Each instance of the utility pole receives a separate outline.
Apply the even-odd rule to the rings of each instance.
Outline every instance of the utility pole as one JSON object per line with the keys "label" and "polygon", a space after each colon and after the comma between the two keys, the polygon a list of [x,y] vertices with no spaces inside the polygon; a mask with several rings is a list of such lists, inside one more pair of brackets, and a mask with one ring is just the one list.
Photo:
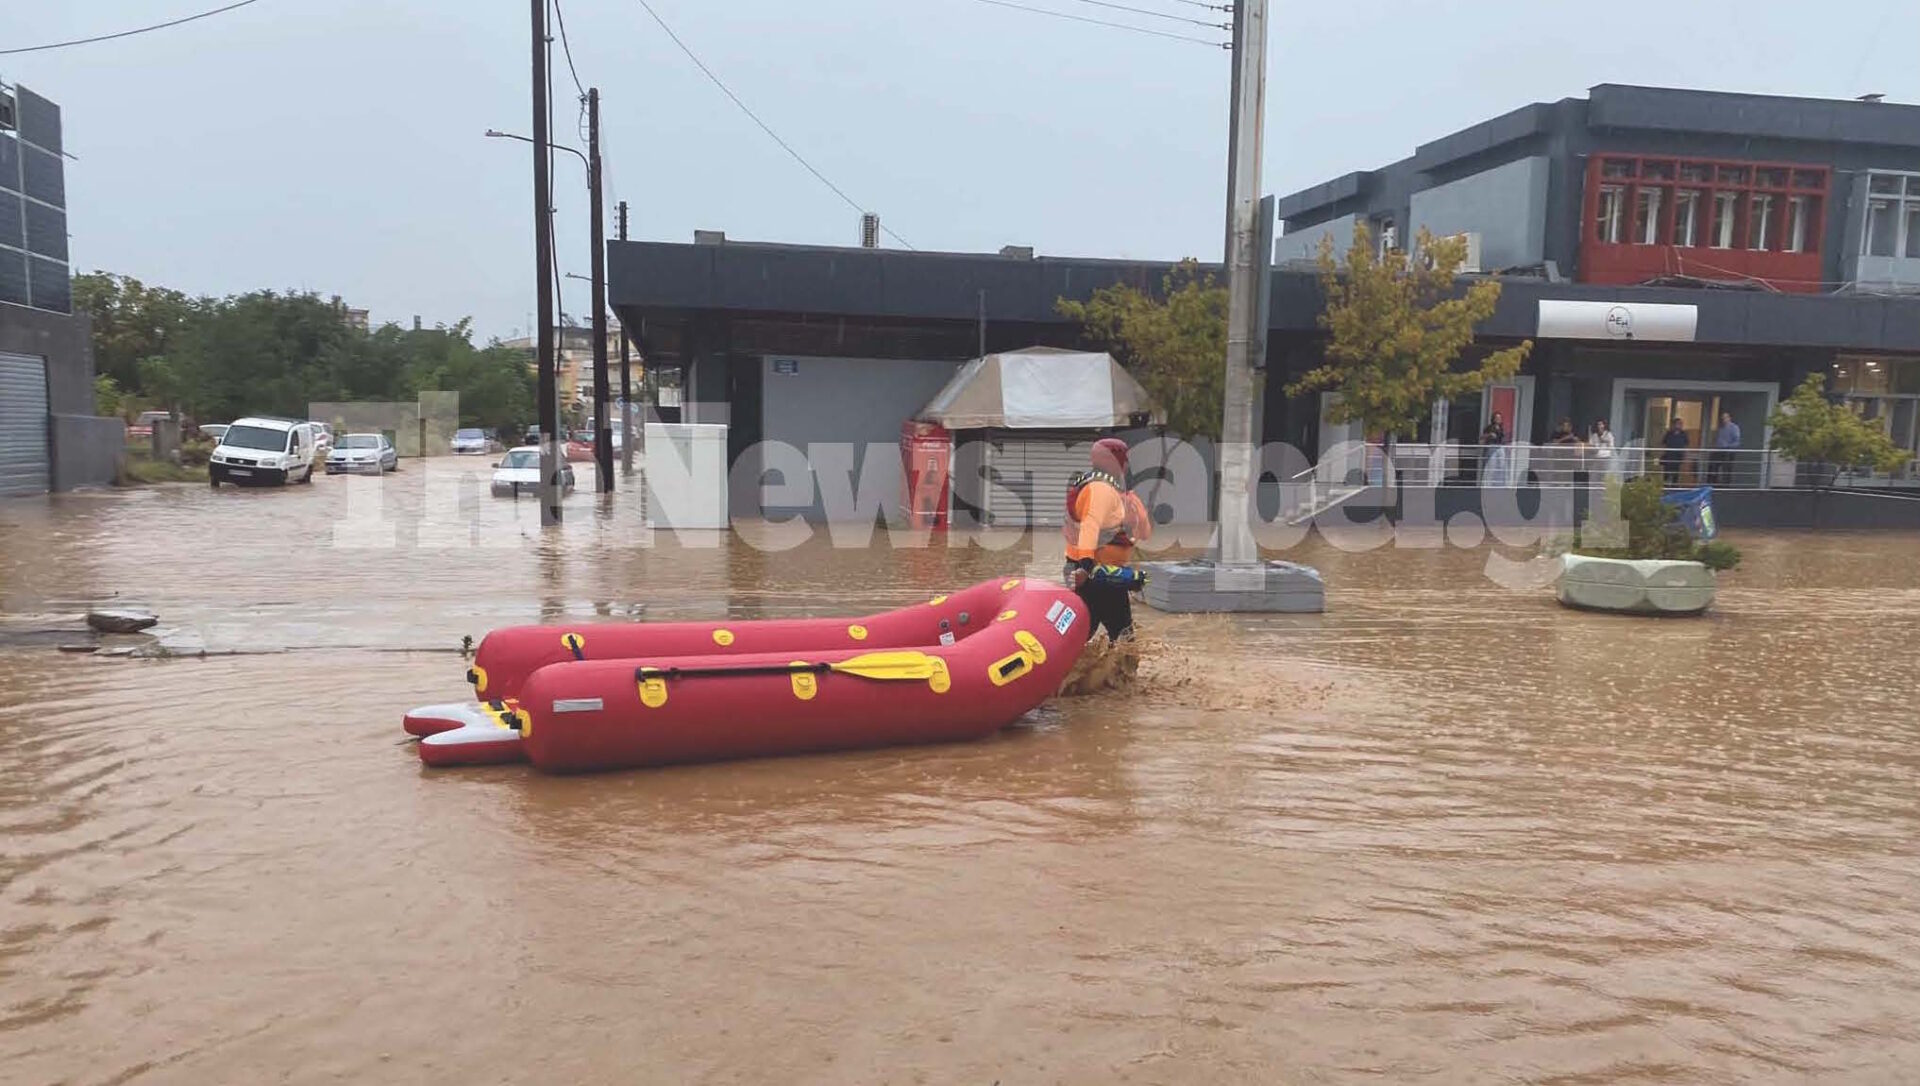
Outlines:
{"label": "utility pole", "polygon": [[588,89],[590,215],[591,219],[591,271],[594,407],[596,492],[611,493],[614,489],[611,425],[609,415],[609,387],[606,315],[606,273],[599,114],[599,93],[597,87]]}
{"label": "utility pole", "polygon": [[[622,474],[631,476],[633,468],[633,457],[634,443],[632,431],[633,392],[631,383],[629,341],[626,323],[623,319],[620,324],[621,391],[622,413]],[[617,226],[619,241],[628,241],[628,204],[623,200],[617,205]]]}
{"label": "utility pole", "polygon": [[1264,338],[1253,327],[1263,307],[1257,295],[1260,278],[1255,260],[1272,258],[1257,253],[1264,109],[1267,0],[1236,0],[1234,43],[1235,92],[1229,197],[1232,232],[1228,254],[1229,316],[1222,437],[1220,447],[1219,560],[1222,567],[1252,567],[1260,561],[1250,521],[1252,466],[1255,444],[1252,429],[1254,383],[1251,344]]}
{"label": "utility pole", "polygon": [[547,91],[547,0],[531,0],[532,32],[532,104],[537,303],[536,357],[537,355],[541,477],[539,493],[542,527],[560,524],[562,517],[560,502],[557,391],[555,368],[552,212]]}

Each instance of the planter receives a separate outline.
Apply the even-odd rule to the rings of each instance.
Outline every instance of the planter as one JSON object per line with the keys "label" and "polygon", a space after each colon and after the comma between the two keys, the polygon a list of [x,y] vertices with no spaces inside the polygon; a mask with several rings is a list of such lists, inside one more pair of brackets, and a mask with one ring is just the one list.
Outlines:
{"label": "planter", "polygon": [[1695,615],[1703,612],[1714,602],[1715,575],[1698,561],[1628,560],[1564,554],[1558,596],[1562,605],[1580,609],[1650,615]]}

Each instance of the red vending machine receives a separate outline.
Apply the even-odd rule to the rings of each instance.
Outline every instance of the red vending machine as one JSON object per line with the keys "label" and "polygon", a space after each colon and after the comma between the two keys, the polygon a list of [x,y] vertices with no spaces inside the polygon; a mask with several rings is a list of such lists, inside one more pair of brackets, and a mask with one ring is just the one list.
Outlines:
{"label": "red vending machine", "polygon": [[908,420],[902,426],[900,442],[903,466],[903,507],[911,527],[943,530],[947,528],[950,496],[951,433],[937,423]]}

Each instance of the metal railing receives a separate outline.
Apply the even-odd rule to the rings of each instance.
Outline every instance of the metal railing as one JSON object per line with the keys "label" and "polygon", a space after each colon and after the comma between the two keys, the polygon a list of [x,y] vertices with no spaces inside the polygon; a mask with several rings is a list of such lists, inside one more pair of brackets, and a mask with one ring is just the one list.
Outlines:
{"label": "metal railing", "polygon": [[[1363,458],[1353,449],[1331,451],[1322,464],[1339,453],[1347,464],[1340,481],[1350,485],[1545,487],[1581,487],[1647,475],[1661,477],[1669,487],[1713,486],[1725,489],[1759,489],[1822,485],[1864,488],[1898,484],[1915,479],[1912,462],[1893,476],[1792,460],[1769,449],[1677,449],[1640,445],[1609,447],[1584,444],[1525,444],[1483,445],[1400,443],[1387,450],[1379,445],[1367,445]],[[1315,481],[1324,487],[1328,482],[1325,468],[1316,469]]]}

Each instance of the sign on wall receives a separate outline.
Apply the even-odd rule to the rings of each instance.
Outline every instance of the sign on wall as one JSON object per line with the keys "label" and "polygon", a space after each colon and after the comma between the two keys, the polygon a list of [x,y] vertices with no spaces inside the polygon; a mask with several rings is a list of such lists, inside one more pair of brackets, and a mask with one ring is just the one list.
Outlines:
{"label": "sign on wall", "polygon": [[1544,299],[1538,302],[1537,337],[1547,339],[1577,339],[1617,341],[1693,342],[1696,334],[1698,310],[1695,304],[1553,300]]}
{"label": "sign on wall", "polygon": [[774,358],[773,363],[773,372],[778,375],[798,375],[798,360],[794,358]]}

